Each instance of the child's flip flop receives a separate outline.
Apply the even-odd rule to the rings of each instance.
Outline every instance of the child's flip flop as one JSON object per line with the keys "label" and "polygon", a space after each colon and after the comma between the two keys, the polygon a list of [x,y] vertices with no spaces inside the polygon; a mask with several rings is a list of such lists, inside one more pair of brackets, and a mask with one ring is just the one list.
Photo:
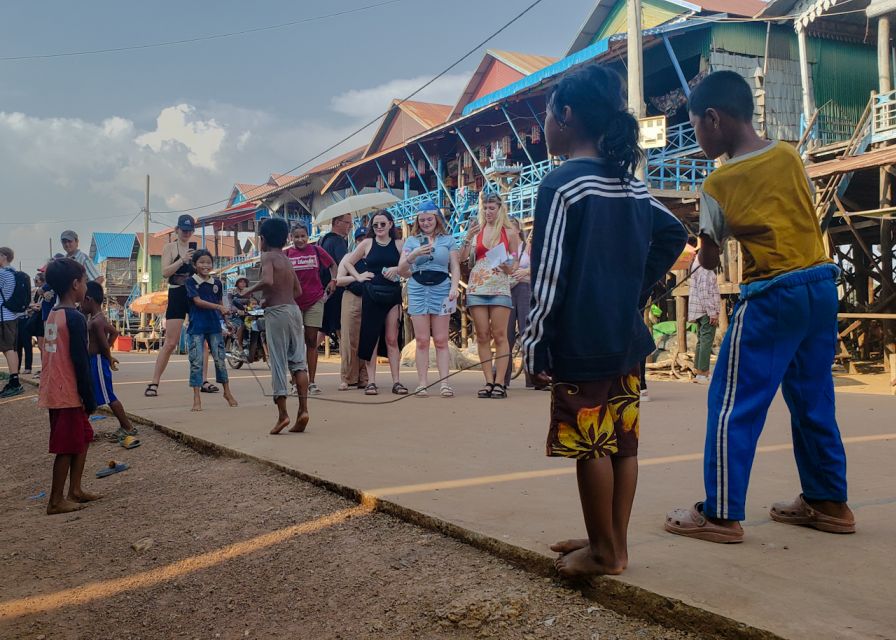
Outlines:
{"label": "child's flip flop", "polygon": [[116,463],[113,459],[107,467],[95,473],[97,478],[103,478],[127,470],[130,466],[126,463]]}
{"label": "child's flip flop", "polygon": [[128,435],[119,439],[119,443],[123,448],[128,449],[132,449],[141,446],[141,441],[132,435]]}

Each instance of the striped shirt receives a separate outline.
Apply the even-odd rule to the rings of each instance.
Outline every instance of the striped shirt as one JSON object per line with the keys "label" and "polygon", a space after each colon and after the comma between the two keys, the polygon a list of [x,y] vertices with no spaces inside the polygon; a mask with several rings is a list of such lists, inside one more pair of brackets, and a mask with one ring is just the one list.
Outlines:
{"label": "striped shirt", "polygon": [[531,247],[532,302],[528,328],[523,341],[527,369],[534,374],[549,372],[558,380],[570,382],[596,380],[625,374],[656,348],[643,321],[639,307],[654,284],[664,276],[683,250],[687,237],[684,227],[665,207],[652,197],[643,183],[634,179],[618,179],[605,161],[594,158],[571,159],[545,176],[538,190]]}
{"label": "striped shirt", "polygon": [[11,311],[1,304],[3,299],[9,300],[15,292],[15,270],[10,267],[0,268],[0,291],[2,291],[2,299],[0,299],[0,322],[4,322],[16,320],[24,314]]}
{"label": "striped shirt", "polygon": [[80,250],[76,250],[75,252],[67,256],[85,267],[88,282],[89,281],[95,281],[100,275],[94,262],[91,260],[87,254]]}

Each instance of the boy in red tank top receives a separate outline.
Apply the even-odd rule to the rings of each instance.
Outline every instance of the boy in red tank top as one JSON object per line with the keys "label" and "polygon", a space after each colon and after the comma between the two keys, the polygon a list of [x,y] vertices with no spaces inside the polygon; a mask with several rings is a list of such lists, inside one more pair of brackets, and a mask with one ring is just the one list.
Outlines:
{"label": "boy in red tank top", "polygon": [[[58,303],[46,319],[43,365],[39,395],[39,406],[49,410],[50,426],[49,452],[55,454],[51,491],[47,511],[48,515],[72,512],[83,508],[85,503],[101,498],[84,490],[81,484],[88,446],[94,436],[88,417],[96,408],[89,367],[87,329],[86,320],[76,307],[85,298],[86,280],[84,267],[71,258],[60,258],[50,262],[46,270],[47,284],[58,294]],[[64,496],[66,477],[70,478],[68,495]]]}

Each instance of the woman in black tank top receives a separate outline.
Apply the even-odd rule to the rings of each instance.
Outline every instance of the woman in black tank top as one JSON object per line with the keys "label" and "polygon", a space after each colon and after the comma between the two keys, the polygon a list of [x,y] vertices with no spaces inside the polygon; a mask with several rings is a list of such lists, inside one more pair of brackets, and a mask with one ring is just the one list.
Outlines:
{"label": "woman in black tank top", "polygon": [[361,279],[355,265],[364,258],[368,272],[375,274],[373,278],[364,283],[361,326],[358,350],[359,358],[367,362],[368,383],[364,393],[375,396],[379,391],[375,382],[377,350],[381,342],[385,342],[393,383],[392,392],[404,396],[409,391],[399,382],[400,362],[400,348],[398,343],[399,319],[401,308],[401,287],[398,274],[398,267],[403,241],[397,240],[393,217],[387,212],[381,209],[373,215],[368,235],[345,259],[346,270],[357,279]]}

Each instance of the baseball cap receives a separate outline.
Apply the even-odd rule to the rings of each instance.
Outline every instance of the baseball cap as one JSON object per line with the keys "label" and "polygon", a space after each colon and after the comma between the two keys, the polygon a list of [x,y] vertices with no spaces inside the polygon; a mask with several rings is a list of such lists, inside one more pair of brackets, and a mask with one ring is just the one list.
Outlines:
{"label": "baseball cap", "polygon": [[361,239],[362,238],[366,236],[368,232],[367,228],[363,227],[361,227],[355,230],[354,236],[355,240]]}
{"label": "baseball cap", "polygon": [[431,212],[438,213],[439,209],[433,201],[428,199],[420,203],[415,213]]}
{"label": "baseball cap", "polygon": [[60,237],[61,241],[78,241],[78,236],[76,232],[72,230],[66,230],[62,232]]}
{"label": "baseball cap", "polygon": [[195,231],[195,222],[192,216],[185,214],[179,216],[176,227],[184,231]]}

